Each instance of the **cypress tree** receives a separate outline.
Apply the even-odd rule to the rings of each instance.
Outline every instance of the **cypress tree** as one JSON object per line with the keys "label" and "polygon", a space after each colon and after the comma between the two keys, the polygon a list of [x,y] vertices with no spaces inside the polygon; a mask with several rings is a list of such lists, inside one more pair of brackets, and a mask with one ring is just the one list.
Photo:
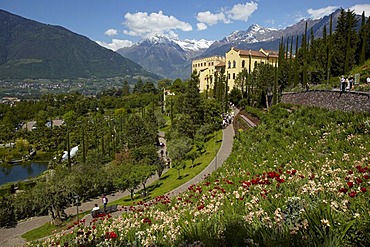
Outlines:
{"label": "cypress tree", "polygon": [[326,70],[327,74],[327,84],[329,84],[330,78],[331,62],[332,44],[332,15],[330,15],[330,19],[329,34],[329,39],[327,49],[327,66]]}
{"label": "cypress tree", "polygon": [[304,36],[303,37],[302,50],[303,48],[303,83],[304,87],[308,82],[307,73],[307,25],[308,25],[306,21]]}
{"label": "cypress tree", "polygon": [[249,54],[249,60],[248,75],[248,92],[247,96],[249,106],[250,104],[251,97],[250,96],[252,93],[252,88],[251,90],[252,85],[250,84],[252,84],[251,71],[251,54]]}
{"label": "cypress tree", "polygon": [[290,39],[289,35],[287,39],[286,46],[285,59],[288,60],[288,55],[289,41],[289,37]]}
{"label": "cypress tree", "polygon": [[366,23],[365,28],[365,60],[370,58],[370,16],[369,16]]}
{"label": "cypress tree", "polygon": [[67,147],[68,163],[68,168],[71,169],[71,162],[70,147],[70,134],[68,126],[67,129]]}
{"label": "cypress tree", "polygon": [[294,87],[297,87],[298,83],[298,34],[296,37],[295,57],[294,62]]}
{"label": "cypress tree", "polygon": [[274,71],[274,78],[273,95],[273,104],[276,105],[278,101],[278,81],[277,64],[275,64]]}
{"label": "cypress tree", "polygon": [[292,60],[293,54],[292,56],[293,48],[293,35],[291,38],[290,48],[289,61],[289,85],[292,85]]}
{"label": "cypress tree", "polygon": [[359,65],[363,65],[365,63],[366,57],[366,35],[367,37],[366,22],[365,11],[363,11],[362,16],[361,26],[360,31],[360,35],[361,43],[360,48]]}

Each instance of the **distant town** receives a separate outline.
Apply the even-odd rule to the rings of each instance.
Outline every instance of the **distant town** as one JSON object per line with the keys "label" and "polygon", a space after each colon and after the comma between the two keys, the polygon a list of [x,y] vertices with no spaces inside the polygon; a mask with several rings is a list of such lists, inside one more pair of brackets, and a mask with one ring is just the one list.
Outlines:
{"label": "distant town", "polygon": [[46,94],[65,93],[78,92],[85,95],[95,95],[99,92],[109,88],[122,87],[125,77],[106,78],[105,79],[93,78],[64,79],[36,79],[12,80],[0,80],[0,93],[1,103],[12,103],[13,98],[22,99],[35,99]]}

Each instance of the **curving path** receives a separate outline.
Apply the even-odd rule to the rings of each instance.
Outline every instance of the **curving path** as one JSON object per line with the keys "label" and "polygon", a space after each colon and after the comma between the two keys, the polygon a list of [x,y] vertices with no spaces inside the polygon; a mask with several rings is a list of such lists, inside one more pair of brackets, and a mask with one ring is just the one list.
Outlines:
{"label": "curving path", "polygon": [[[221,166],[231,153],[232,149],[234,134],[233,124],[231,124],[223,130],[223,138],[221,146],[216,156],[208,166],[204,170],[191,180],[166,194],[172,196],[178,195],[180,193],[186,191],[189,186],[203,181],[205,177]],[[50,222],[50,216],[43,216],[39,217],[35,217],[18,223],[16,227],[12,228],[0,228],[0,246],[4,247],[21,246],[26,244],[26,241],[20,236],[23,234],[38,227]],[[92,209],[95,204],[101,205],[101,198],[97,198],[90,201],[82,203],[78,208],[78,212],[84,212]],[[118,192],[107,196],[110,203],[123,197],[129,196],[129,194],[126,190],[125,192]],[[77,207],[70,207],[65,210],[67,215],[76,215],[77,211]],[[149,185],[153,182],[158,179],[157,173],[149,179],[147,183]],[[164,137],[160,137],[160,141],[165,142]],[[86,221],[90,220],[91,216],[86,216]],[[239,110],[235,109],[235,115],[238,115]],[[164,136],[160,132],[159,136]],[[118,211],[117,213],[123,213]]]}

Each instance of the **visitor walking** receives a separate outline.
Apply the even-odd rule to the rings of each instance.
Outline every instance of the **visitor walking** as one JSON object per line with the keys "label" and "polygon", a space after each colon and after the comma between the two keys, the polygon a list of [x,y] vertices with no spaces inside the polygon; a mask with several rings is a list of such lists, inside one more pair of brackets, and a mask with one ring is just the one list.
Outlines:
{"label": "visitor walking", "polygon": [[346,86],[346,82],[344,77],[343,75],[340,79],[340,91],[343,92],[345,91]]}
{"label": "visitor walking", "polygon": [[102,200],[104,211],[105,212],[106,211],[106,207],[108,202],[108,198],[103,194],[102,196]]}

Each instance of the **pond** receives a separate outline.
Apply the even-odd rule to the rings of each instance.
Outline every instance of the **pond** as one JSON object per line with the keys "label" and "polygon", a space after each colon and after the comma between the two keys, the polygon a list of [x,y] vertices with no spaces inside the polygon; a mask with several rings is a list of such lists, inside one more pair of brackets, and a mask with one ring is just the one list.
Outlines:
{"label": "pond", "polygon": [[19,163],[11,164],[1,164],[0,167],[0,185],[2,185],[6,183],[19,181],[38,176],[42,173],[47,170],[49,164],[45,163],[34,163],[30,162],[32,163],[22,164],[17,164]]}

